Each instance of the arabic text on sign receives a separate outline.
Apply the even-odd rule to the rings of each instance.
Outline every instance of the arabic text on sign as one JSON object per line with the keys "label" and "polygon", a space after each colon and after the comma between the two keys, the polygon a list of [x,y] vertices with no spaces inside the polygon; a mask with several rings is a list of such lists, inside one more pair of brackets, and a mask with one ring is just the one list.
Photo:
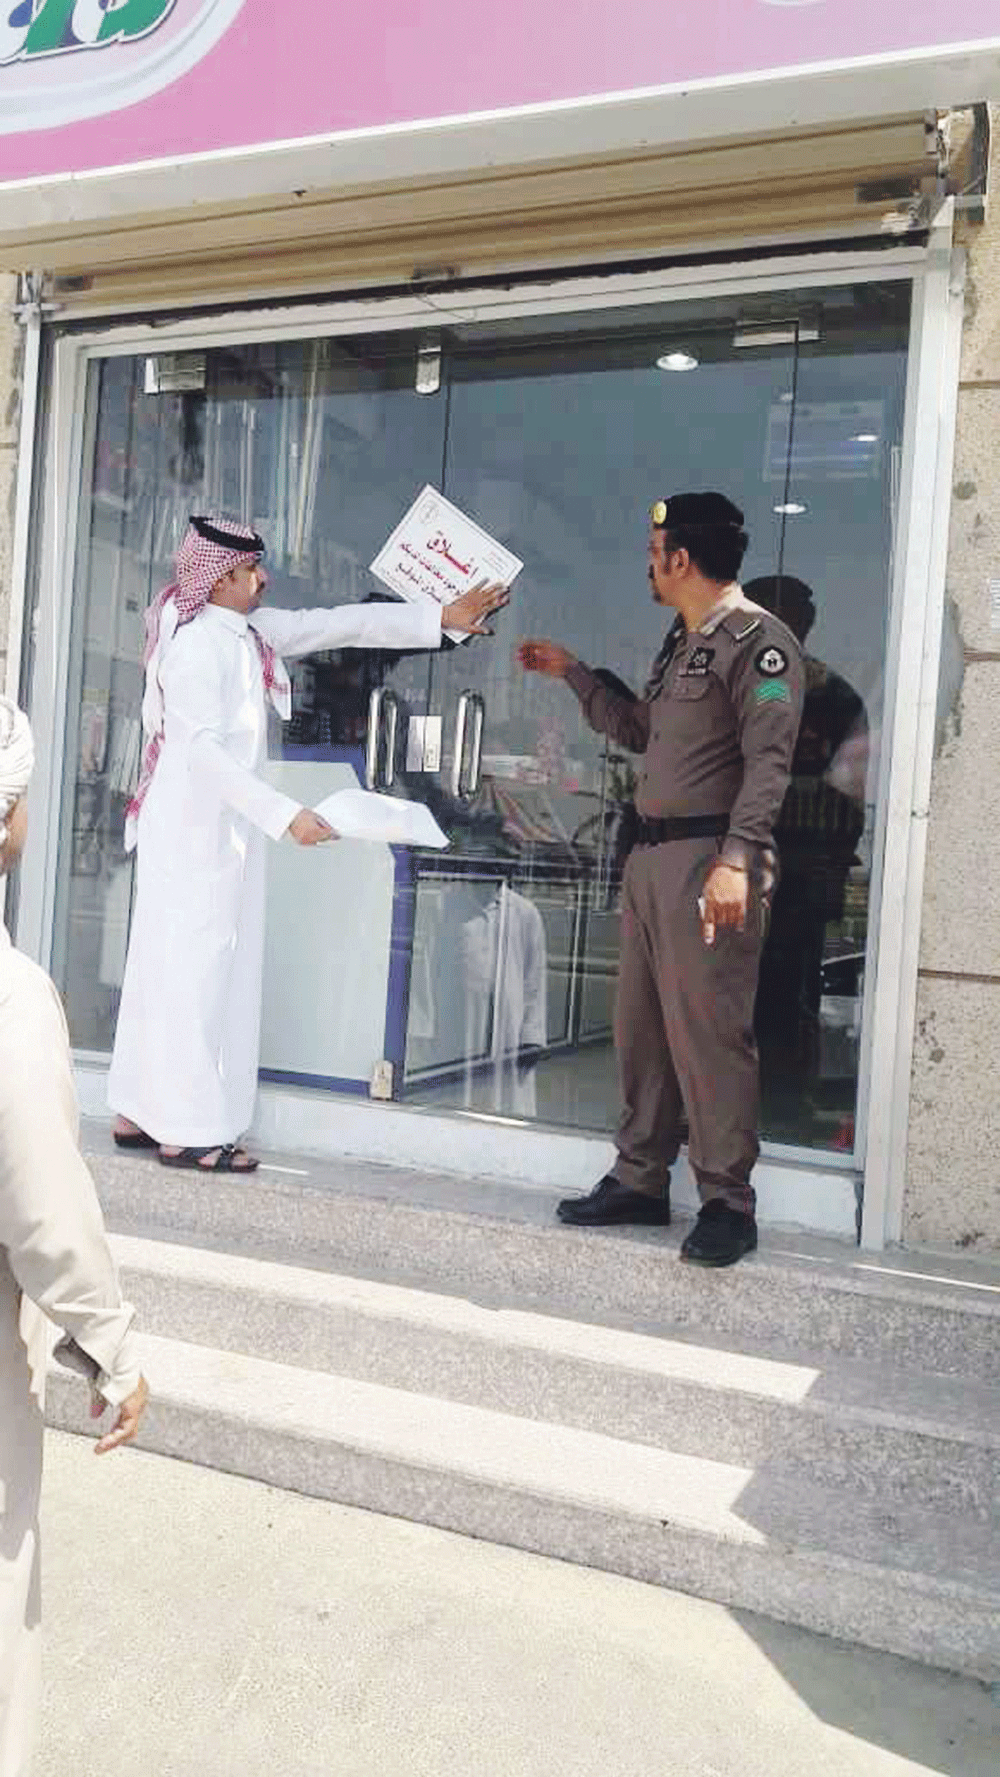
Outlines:
{"label": "arabic text on sign", "polygon": [[458,571],[467,576],[471,571],[471,564],[463,564],[450,552],[450,543],[440,532],[429,540],[427,546],[429,550],[442,556],[452,566]]}

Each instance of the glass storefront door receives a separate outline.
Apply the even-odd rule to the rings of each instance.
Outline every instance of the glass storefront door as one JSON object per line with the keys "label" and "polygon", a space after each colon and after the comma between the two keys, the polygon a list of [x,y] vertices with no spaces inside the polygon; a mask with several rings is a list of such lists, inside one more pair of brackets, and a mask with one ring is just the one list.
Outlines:
{"label": "glass storefront door", "polygon": [[567,687],[521,674],[512,656],[516,636],[551,635],[588,663],[640,690],[669,621],[652,601],[646,575],[648,512],[653,499],[682,487],[720,487],[744,504],[764,560],[779,548],[782,518],[748,473],[762,414],[794,385],[794,334],[735,365],[733,312],[703,304],[666,317],[661,310],[550,320],[544,331],[522,324],[463,331],[450,341],[445,473],[450,497],[512,542],[524,559],[502,645],[458,649],[434,665],[432,703],[443,719],[446,758],[457,734],[476,747],[471,766],[450,777],[464,786],[463,801],[450,809],[454,847],[446,859],[419,864],[417,879],[417,979],[436,982],[437,1005],[412,1004],[404,1090],[411,1100],[476,1109],[594,1131],[613,1128],[618,1104],[611,1024],[618,954],[623,822],[638,761],[590,730]]}
{"label": "glass storefront door", "polygon": [[809,695],[793,780],[777,830],[784,871],[758,999],[766,1139],[808,1149],[852,1147],[891,568],[906,366],[910,285],[892,280],[745,300],[738,297],[372,334],[94,361],[89,392],[85,514],[76,572],[65,787],[54,957],[78,1048],[110,1050],[127,933],[133,868],[122,851],[124,805],[137,766],[142,611],[164,582],[188,512],[215,508],[252,521],[268,539],[272,598],[288,606],[385,597],[366,566],[421,486],[431,481],[526,561],[496,635],[431,655],[330,654],[293,664],[293,719],[271,737],[271,775],[305,803],[358,779],[428,802],[452,841],[446,854],[343,843],[313,854],[278,846],[271,855],[262,1063],[266,1077],[347,1092],[390,1091],[397,1100],[599,1132],[613,1128],[618,1103],[610,1023],[618,952],[622,817],[631,796],[636,761],[590,732],[569,689],[519,672],[516,640],[547,634],[638,690],[664,634],[664,616],[648,596],[645,551],[649,502],[678,488],[718,487],[744,507],[752,542],[743,581],[799,632],[808,655]]}

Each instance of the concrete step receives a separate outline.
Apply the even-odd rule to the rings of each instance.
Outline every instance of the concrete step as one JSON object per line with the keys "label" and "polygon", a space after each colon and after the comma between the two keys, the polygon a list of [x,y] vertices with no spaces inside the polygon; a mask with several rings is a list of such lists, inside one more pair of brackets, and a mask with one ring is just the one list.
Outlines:
{"label": "concrete step", "polygon": [[107,1136],[90,1140],[90,1157],[110,1226],[117,1231],[463,1296],[484,1306],[538,1309],[565,1317],[772,1352],[798,1362],[825,1364],[831,1353],[896,1371],[913,1370],[1000,1386],[1000,1272],[986,1265],[934,1257],[870,1257],[834,1242],[770,1235],[755,1256],[729,1271],[708,1273],[675,1263],[683,1228],[581,1231],[556,1224],[550,1193],[347,1161],[336,1166],[299,1157],[273,1158],[254,1176],[199,1176],[110,1151]]}
{"label": "concrete step", "polygon": [[152,1334],[541,1421],[722,1462],[809,1476],[829,1487],[846,1486],[867,1499],[911,1504],[1000,1519],[1000,1392],[969,1380],[901,1372],[840,1357],[809,1364],[510,1308],[489,1308],[460,1297],[134,1237],[113,1236],[116,1254],[140,1327]]}
{"label": "concrete step", "polygon": [[[639,1578],[995,1682],[1000,1678],[1000,1558],[991,1526],[968,1515],[952,1514],[942,1535],[942,1514],[901,1504],[891,1508],[842,1487],[832,1488],[774,1471],[766,1460],[754,1467],[676,1454],[628,1440],[189,1343],[143,1336],[141,1357],[156,1396],[141,1439],[145,1448],[265,1481],[271,1485],[399,1516]],[[92,1432],[80,1383],[57,1371],[50,1380],[49,1422],[80,1434]]]}

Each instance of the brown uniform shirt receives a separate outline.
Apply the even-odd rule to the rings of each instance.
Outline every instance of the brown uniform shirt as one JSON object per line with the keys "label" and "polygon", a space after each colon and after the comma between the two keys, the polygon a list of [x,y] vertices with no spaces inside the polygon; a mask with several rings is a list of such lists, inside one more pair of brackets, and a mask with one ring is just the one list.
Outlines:
{"label": "brown uniform shirt", "polygon": [[747,869],[760,862],[761,848],[771,846],[773,828],[785,795],[802,711],[805,672],[799,642],[777,617],[746,600],[738,586],[729,587],[698,629],[689,635],[678,618],[641,697],[633,698],[607,688],[590,668],[577,662],[567,675],[591,727],[644,757],[635,798],[638,814],[649,819],[719,814],[729,816],[729,832],[721,850],[723,860]]}

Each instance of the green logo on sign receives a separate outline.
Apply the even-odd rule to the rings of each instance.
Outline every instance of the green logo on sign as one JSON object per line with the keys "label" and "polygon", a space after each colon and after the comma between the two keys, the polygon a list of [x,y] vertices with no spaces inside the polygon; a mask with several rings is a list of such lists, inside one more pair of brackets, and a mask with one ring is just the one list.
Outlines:
{"label": "green logo on sign", "polygon": [[23,60],[61,52],[99,47],[112,43],[137,39],[156,29],[173,9],[176,0],[20,0],[19,4],[11,5],[11,0],[0,0],[0,62]]}

